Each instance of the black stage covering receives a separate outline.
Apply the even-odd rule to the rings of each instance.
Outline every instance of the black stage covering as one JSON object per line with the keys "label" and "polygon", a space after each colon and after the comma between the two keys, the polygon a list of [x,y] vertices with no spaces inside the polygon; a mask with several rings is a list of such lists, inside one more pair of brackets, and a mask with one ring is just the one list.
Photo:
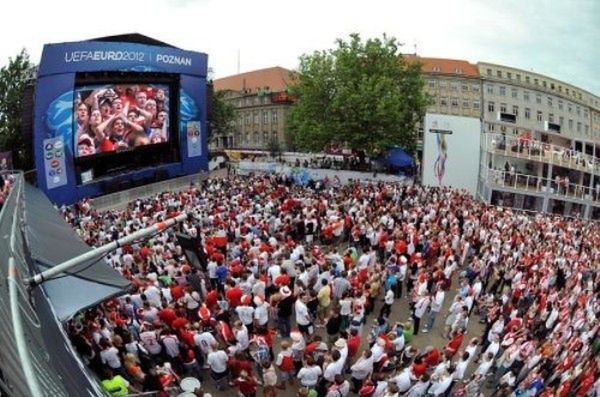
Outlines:
{"label": "black stage covering", "polygon": [[[24,193],[24,209],[26,238],[32,259],[38,272],[45,270],[93,249],[83,242],[73,228],[68,224],[45,196],[42,191],[26,183]],[[43,288],[49,299],[59,320],[66,321],[79,311],[93,306],[111,297],[125,293],[130,283],[100,257],[72,268],[67,275],[63,273],[50,280],[44,282]]]}

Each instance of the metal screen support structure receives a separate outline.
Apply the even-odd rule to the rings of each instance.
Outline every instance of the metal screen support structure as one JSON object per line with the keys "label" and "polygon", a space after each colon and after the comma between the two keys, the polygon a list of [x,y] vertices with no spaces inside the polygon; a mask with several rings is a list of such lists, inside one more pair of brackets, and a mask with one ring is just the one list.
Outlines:
{"label": "metal screen support structure", "polygon": [[187,219],[189,214],[184,213],[175,217],[148,227],[109,243],[66,261],[25,280],[26,283],[32,288],[48,280],[81,264],[115,250],[123,245],[142,238],[161,232],[170,227]]}

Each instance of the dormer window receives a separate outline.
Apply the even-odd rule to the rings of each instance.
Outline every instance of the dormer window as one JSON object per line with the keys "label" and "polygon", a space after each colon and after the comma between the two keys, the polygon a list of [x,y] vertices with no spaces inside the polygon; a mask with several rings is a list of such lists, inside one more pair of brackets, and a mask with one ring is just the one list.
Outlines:
{"label": "dormer window", "polygon": [[439,66],[434,66],[432,69],[433,72],[440,72],[441,70]]}

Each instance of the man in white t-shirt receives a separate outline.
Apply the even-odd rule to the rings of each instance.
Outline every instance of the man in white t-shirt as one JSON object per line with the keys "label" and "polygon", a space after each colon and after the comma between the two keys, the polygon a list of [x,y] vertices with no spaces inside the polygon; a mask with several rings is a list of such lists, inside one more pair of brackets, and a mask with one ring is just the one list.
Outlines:
{"label": "man in white t-shirt", "polygon": [[311,331],[310,327],[312,320],[307,307],[306,302],[307,298],[304,293],[300,298],[296,300],[295,305],[296,322],[301,332],[306,335],[310,335]]}
{"label": "man in white t-shirt", "polygon": [[212,378],[214,379],[217,389],[220,391],[224,389],[229,372],[227,364],[228,364],[228,356],[223,350],[219,350],[216,343],[211,346],[211,350],[207,358],[207,363],[211,371]]}
{"label": "man in white t-shirt", "polygon": [[119,357],[119,353],[118,349],[111,345],[109,341],[103,340],[105,343],[105,349],[100,352],[101,360],[103,364],[107,364],[110,368],[114,369],[118,369],[122,367],[121,361]]}
{"label": "man in white t-shirt", "polygon": [[305,387],[311,388],[315,387],[322,373],[321,368],[317,365],[312,357],[308,357],[306,361],[306,366],[304,367],[298,372],[297,377],[300,381],[301,385]]}

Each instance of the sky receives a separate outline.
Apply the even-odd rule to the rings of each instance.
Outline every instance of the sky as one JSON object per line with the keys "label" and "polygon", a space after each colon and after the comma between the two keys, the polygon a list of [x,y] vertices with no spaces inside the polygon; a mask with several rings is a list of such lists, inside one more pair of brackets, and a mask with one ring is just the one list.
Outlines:
{"label": "sky", "polygon": [[472,62],[491,62],[533,71],[559,79],[600,95],[600,0],[427,0],[405,1],[305,0],[301,2],[280,0],[120,0],[75,2],[62,0],[43,1],[19,0],[3,2],[0,29],[0,67],[23,48],[27,49],[33,61],[38,63],[44,43],[78,41],[104,36],[137,32],[185,49],[207,53],[215,79],[234,74],[242,72],[275,66],[295,69],[300,55],[334,47],[336,38],[347,38],[352,33],[360,33],[363,38],[380,37],[384,32],[404,43],[403,53],[416,53],[421,56],[463,59]]}

